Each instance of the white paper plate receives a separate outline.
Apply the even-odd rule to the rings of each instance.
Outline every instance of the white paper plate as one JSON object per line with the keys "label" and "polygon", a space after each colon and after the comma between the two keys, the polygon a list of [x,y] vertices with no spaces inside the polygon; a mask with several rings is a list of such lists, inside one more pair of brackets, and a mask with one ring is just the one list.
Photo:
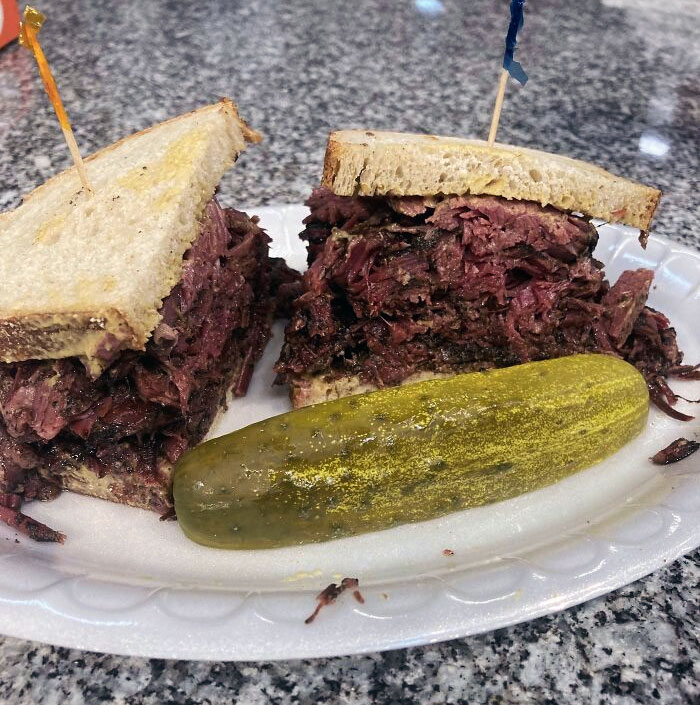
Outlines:
{"label": "white paper plate", "polygon": [[[142,656],[216,660],[271,659],[335,655],[421,644],[488,630],[560,610],[626,584],[700,545],[700,453],[666,470],[652,465],[647,458],[678,436],[698,437],[699,421],[682,424],[652,410],[647,432],[603,463],[545,489],[509,501],[387,531],[312,546],[255,552],[229,552],[203,548],[186,540],[175,522],[161,522],[151,513],[68,494],[51,503],[30,505],[30,514],[69,535],[65,546],[34,544],[0,528],[0,631],[9,635],[85,649]],[[605,225],[597,252],[613,281],[625,268],[651,267],[657,271],[650,304],[670,315],[688,361],[699,361],[700,254],[652,236],[645,252],[639,246],[634,231]],[[272,367],[280,345],[282,328],[278,326],[245,399],[234,401],[216,433],[229,431],[289,408],[284,389],[272,387]],[[274,241],[273,250],[298,268],[304,266],[304,251],[297,236],[305,209],[299,205],[255,209]],[[359,578],[365,603],[361,606],[347,593],[308,626],[303,621],[314,609],[316,592],[345,576]],[[674,383],[674,388],[688,397],[700,397],[700,383]]]}

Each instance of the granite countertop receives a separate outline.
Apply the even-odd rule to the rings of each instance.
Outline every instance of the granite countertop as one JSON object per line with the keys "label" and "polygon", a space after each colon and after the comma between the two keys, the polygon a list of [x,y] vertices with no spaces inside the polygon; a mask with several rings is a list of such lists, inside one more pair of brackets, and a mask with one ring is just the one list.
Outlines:
{"label": "granite countertop", "polygon": [[[301,202],[318,179],[327,133],[337,127],[368,127],[484,137],[488,129],[507,17],[507,3],[490,0],[358,0],[352,3],[320,0],[179,3],[174,0],[90,2],[86,0],[43,0],[41,7],[49,16],[42,38],[84,153],[131,132],[224,95],[234,96],[247,120],[266,136],[261,146],[246,152],[220,186],[224,203]],[[181,662],[109,656],[58,648],[0,637],[0,703],[285,703],[580,703],[700,703],[699,591],[700,552],[696,551],[632,585],[562,613],[484,635],[387,653],[307,661],[245,664]],[[697,39],[700,11],[696,0],[540,0],[530,3],[518,55],[531,77],[527,87],[509,86],[498,139],[569,154],[661,188],[665,194],[654,225],[655,232],[700,248],[700,50]],[[0,52],[0,210],[17,205],[22,195],[70,162],[29,54],[14,46]]]}

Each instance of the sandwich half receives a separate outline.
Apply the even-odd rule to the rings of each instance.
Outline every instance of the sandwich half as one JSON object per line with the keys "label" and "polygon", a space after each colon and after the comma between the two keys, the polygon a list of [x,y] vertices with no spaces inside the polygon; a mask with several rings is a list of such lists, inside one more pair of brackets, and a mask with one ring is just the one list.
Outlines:
{"label": "sandwich half", "polygon": [[309,268],[303,278],[304,293],[296,299],[277,370],[280,380],[288,383],[296,407],[375,389],[434,377],[584,352],[615,353],[636,365],[646,377],[656,401],[668,409],[675,400],[664,378],[670,374],[689,374],[693,370],[683,366],[674,331],[665,316],[645,305],[653,274],[648,268],[624,272],[613,286],[606,280],[602,264],[592,256],[599,236],[591,218],[623,223],[647,232],[661,192],[617,176],[584,162],[529,149],[447,137],[350,130],[330,134],[321,185],[307,201],[311,211],[301,236],[309,245]]}
{"label": "sandwich half", "polygon": [[64,171],[30,194],[16,210],[0,215],[0,454],[0,517],[37,538],[52,538],[16,512],[24,499],[50,499],[64,489],[165,513],[171,509],[170,469],[181,454],[205,435],[231,387],[236,395],[245,394],[253,367],[269,337],[272,274],[266,234],[242,212],[220,207],[214,195],[221,177],[247,145],[261,138],[239,118],[235,104],[226,99],[132,135],[89,157],[85,163],[94,194],[83,193],[75,169]]}

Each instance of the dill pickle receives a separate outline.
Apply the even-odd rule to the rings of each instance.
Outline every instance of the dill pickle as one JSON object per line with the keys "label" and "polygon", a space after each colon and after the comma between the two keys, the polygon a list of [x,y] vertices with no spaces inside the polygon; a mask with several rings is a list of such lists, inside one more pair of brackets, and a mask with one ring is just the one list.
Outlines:
{"label": "dill pickle", "polygon": [[646,383],[635,367],[606,354],[574,356],[405,385],[322,403],[273,417],[203,444],[185,454],[175,468],[173,484],[175,507],[180,526],[189,538],[204,545],[233,549],[260,549],[323,541],[433,518],[462,509],[499,501],[549,485],[614,453],[644,429],[649,406]]}

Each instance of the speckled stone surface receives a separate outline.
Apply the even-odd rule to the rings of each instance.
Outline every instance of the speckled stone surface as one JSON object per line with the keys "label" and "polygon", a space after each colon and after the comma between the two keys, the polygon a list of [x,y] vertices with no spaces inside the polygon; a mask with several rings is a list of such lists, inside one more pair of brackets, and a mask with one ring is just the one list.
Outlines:
{"label": "speckled stone surface", "polygon": [[[489,0],[369,0],[229,1],[125,0],[97,3],[86,0],[44,0],[40,6],[50,16],[42,37],[84,153],[138,129],[226,94],[235,98],[244,116],[266,136],[262,145],[248,151],[221,185],[222,200],[230,205],[301,201],[318,178],[328,130],[340,127],[372,127],[484,137],[487,133],[507,18],[506,3]],[[0,639],[0,703],[358,703],[674,703],[700,703],[700,552],[695,552],[633,585],[563,613],[485,635],[401,651],[314,661],[253,664],[192,663],[117,657],[70,651],[12,639]],[[531,77],[526,87],[509,86],[498,139],[569,154],[661,188],[665,193],[653,230],[700,248],[700,6],[696,0],[540,0],[529,4],[518,56]],[[40,85],[31,56],[15,46],[0,50],[0,210],[18,205],[20,196],[69,163],[70,159]]]}
{"label": "speckled stone surface", "polygon": [[113,703],[137,705],[241,703],[247,705],[274,703],[369,705],[488,703],[492,705],[558,705],[660,703],[687,705],[700,702],[698,645],[700,559],[697,552],[630,586],[559,614],[491,633],[434,645],[367,655],[276,663],[208,663],[118,657],[51,647],[7,638],[0,645],[0,702],[47,705]]}

